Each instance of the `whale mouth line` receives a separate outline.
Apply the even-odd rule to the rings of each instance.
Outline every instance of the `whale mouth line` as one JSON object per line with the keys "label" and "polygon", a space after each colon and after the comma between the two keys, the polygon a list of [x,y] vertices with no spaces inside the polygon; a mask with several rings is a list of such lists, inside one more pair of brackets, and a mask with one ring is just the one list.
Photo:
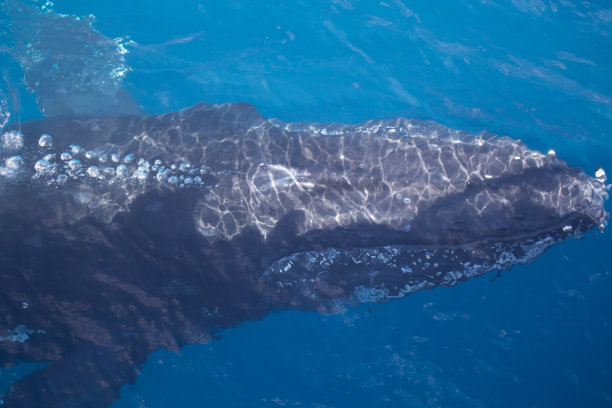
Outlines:
{"label": "whale mouth line", "polygon": [[[312,232],[303,238],[309,243],[307,250],[317,248],[322,250],[356,248],[364,249],[377,247],[392,246],[416,249],[439,249],[450,250],[465,247],[475,247],[484,246],[494,243],[506,243],[521,241],[537,240],[549,236],[554,236],[561,240],[572,237],[580,238],[594,225],[605,224],[609,214],[606,212],[596,219],[587,214],[568,214],[558,219],[554,222],[536,229],[514,228],[511,234],[497,234],[493,233],[476,237],[460,237],[465,239],[460,240],[451,238],[432,240],[427,241],[425,237],[406,232],[387,229],[377,230],[371,235],[366,237],[360,234],[357,225],[350,228],[339,228],[332,232],[323,230]],[[328,233],[332,237],[326,237]]]}
{"label": "whale mouth line", "polygon": [[501,241],[490,240],[455,246],[438,246],[395,244],[365,247],[327,247],[323,249],[299,251],[275,260],[258,276],[258,291],[273,302],[286,302],[299,309],[310,310],[315,309],[323,313],[336,313],[346,310],[346,306],[374,302],[385,302],[402,297],[423,289],[429,289],[439,286],[453,286],[472,277],[481,276],[493,271],[503,271],[511,269],[514,265],[529,263],[553,245],[568,237],[569,232],[562,231],[563,235],[543,234],[516,241],[511,240]]}
{"label": "whale mouth line", "polygon": [[572,228],[567,230],[567,225],[563,227],[558,227],[554,230],[544,229],[510,237],[503,237],[489,236],[456,244],[442,243],[419,244],[415,243],[400,242],[378,243],[359,245],[339,245],[331,244],[316,248],[311,248],[293,252],[286,256],[290,257],[304,252],[313,251],[325,252],[331,250],[368,250],[378,248],[392,247],[404,250],[460,250],[467,249],[474,250],[497,244],[510,244],[520,242],[538,241],[544,239],[550,238],[556,241],[561,241],[567,238],[582,238],[585,232],[584,230]]}

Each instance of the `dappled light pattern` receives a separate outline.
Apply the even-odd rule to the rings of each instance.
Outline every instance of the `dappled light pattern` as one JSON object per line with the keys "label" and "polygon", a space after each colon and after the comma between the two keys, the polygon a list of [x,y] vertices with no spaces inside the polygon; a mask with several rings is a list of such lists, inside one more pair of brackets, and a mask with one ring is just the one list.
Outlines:
{"label": "dappled light pattern", "polygon": [[605,172],[600,168],[594,178],[558,159],[552,151],[543,155],[510,138],[454,131],[433,122],[403,119],[371,121],[356,125],[289,123],[264,118],[248,103],[214,105],[202,104],[178,112],[149,116],[111,116],[94,119],[47,118],[4,129],[0,137],[0,229],[0,286],[11,289],[0,301],[0,363],[5,366],[21,361],[53,362],[15,382],[4,400],[12,406],[76,406],[105,407],[118,398],[120,386],[135,380],[137,369],[158,348],[176,350],[186,344],[208,342],[224,329],[244,321],[260,319],[274,311],[292,309],[333,313],[364,302],[385,302],[423,289],[453,285],[472,277],[533,260],[551,245],[597,227],[604,228],[609,216],[602,205],[608,196]]}
{"label": "dappled light pattern", "polygon": [[[383,226],[410,236],[412,228],[419,223],[430,224],[426,236],[421,232],[416,239],[433,243],[454,243],[469,240],[472,229],[488,236],[503,236],[522,230],[530,217],[543,227],[551,217],[563,218],[578,210],[603,227],[604,218],[603,201],[607,197],[605,181],[588,177],[581,170],[570,168],[551,151],[545,154],[530,150],[519,141],[489,134],[475,135],[449,129],[433,122],[403,119],[366,122],[358,125],[285,123],[263,118],[248,104],[200,105],[179,112],[147,117],[122,117],[45,123],[52,129],[39,128],[42,133],[24,157],[30,158],[25,177],[46,187],[61,187],[73,192],[77,200],[108,223],[118,211],[125,210],[135,197],[153,188],[195,188],[202,192],[193,214],[198,230],[206,237],[229,240],[240,235],[245,228],[255,228],[265,238],[286,215],[297,212],[304,214],[296,226],[299,235],[314,230],[329,230],[363,224]],[[2,135],[2,151],[7,155],[19,154],[23,147],[23,135],[11,129]],[[23,161],[19,155],[7,159],[2,175],[17,177]],[[538,220],[533,216],[545,210],[546,216]],[[52,133],[63,143],[55,146]],[[77,135],[67,139],[65,133]],[[439,203],[453,202],[451,207]]]}

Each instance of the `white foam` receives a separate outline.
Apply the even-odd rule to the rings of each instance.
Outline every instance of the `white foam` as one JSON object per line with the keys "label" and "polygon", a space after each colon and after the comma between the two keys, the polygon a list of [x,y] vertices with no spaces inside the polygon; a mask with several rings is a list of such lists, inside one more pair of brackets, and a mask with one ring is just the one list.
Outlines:
{"label": "white foam", "polygon": [[23,136],[20,132],[13,130],[3,133],[0,139],[0,150],[5,153],[15,153],[19,151],[23,147],[24,143]]}
{"label": "white foam", "polygon": [[84,151],[82,147],[73,144],[73,145],[68,146],[70,147],[71,154],[75,156],[83,154]]}
{"label": "white foam", "polygon": [[595,178],[599,181],[603,183],[606,182],[607,179],[606,174],[603,168],[599,167],[596,171],[595,174]]}
{"label": "white foam", "polygon": [[119,165],[118,165],[116,169],[116,173],[119,178],[124,178],[128,176],[129,172],[129,170],[127,166],[123,164]]}
{"label": "white foam", "polygon": [[96,166],[90,166],[87,170],[87,175],[93,178],[97,178],[100,176],[100,172],[98,167]]}
{"label": "white foam", "polygon": [[70,159],[67,164],[71,171],[76,171],[82,168],[82,163],[77,159]]}
{"label": "white foam", "polygon": [[56,180],[59,185],[63,185],[67,182],[69,178],[68,175],[64,174],[59,174]]}
{"label": "white foam", "polygon": [[24,159],[20,156],[13,156],[5,160],[5,165],[7,168],[19,171],[23,170],[25,164]]}
{"label": "white foam", "polygon": [[52,175],[55,171],[55,167],[48,160],[42,159],[37,161],[34,167],[35,171],[36,171],[38,176],[45,176]]}
{"label": "white foam", "polygon": [[48,134],[42,134],[39,139],[38,143],[40,147],[52,147],[53,143],[52,137]]}

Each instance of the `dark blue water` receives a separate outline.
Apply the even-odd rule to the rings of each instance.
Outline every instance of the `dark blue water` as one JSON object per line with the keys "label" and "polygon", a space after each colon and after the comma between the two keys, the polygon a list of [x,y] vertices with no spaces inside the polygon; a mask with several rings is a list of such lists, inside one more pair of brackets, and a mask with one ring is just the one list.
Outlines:
{"label": "dark blue water", "polygon": [[[246,101],[255,105],[263,115],[290,121],[358,122],[368,119],[401,116],[431,119],[455,128],[478,132],[485,130],[524,140],[532,148],[557,151],[557,155],[593,175],[597,166],[612,170],[612,5],[606,2],[564,0],[458,1],[270,1],[85,2],[56,0],[54,11],[82,17],[92,12],[97,18],[94,28],[109,37],[135,41],[125,58],[132,70],[125,76],[125,86],[148,113],[177,110],[199,101],[217,102]],[[112,407],[273,406],[333,407],[508,406],[612,406],[612,325],[610,235],[591,232],[583,240],[566,242],[549,250],[532,264],[516,267],[491,283],[492,274],[457,286],[421,292],[385,305],[366,305],[335,316],[286,312],[224,331],[220,341],[185,348],[178,354],[160,351],[150,356],[135,384],[123,387],[121,400]],[[34,117],[32,97],[23,92],[24,116]]]}
{"label": "dark blue water", "polygon": [[491,283],[487,277],[472,280],[459,286],[422,292],[385,305],[370,305],[351,310],[343,315],[326,316],[289,312],[273,315],[261,322],[247,323],[226,332],[219,342],[183,348],[180,354],[159,352],[151,356],[135,386],[123,387],[121,401],[112,407],[223,406],[234,407],[257,406],[355,407],[489,406],[610,406],[610,307],[608,294],[611,288],[609,269],[595,236],[580,242],[573,242],[554,248],[531,265],[517,268]]}

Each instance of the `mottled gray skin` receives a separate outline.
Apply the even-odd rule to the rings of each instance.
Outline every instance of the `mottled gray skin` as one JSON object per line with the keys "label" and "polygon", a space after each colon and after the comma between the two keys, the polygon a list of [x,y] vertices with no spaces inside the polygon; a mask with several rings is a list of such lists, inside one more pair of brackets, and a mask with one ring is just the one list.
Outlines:
{"label": "mottled gray skin", "polygon": [[[604,176],[594,179],[554,156],[530,151],[519,141],[491,135],[474,136],[429,122],[401,119],[368,122],[358,125],[288,124],[264,118],[248,104],[198,105],[180,112],[146,117],[118,116],[99,119],[48,119],[23,124],[25,167],[1,180],[5,198],[0,205],[0,286],[11,289],[0,300],[0,362],[53,361],[49,366],[18,381],[7,400],[12,406],[105,407],[118,397],[118,387],[135,379],[135,370],[153,350],[207,341],[224,328],[288,308],[334,312],[358,303],[389,300],[425,288],[453,285],[468,278],[530,261],[557,242],[606,224],[608,215],[603,206],[607,193]],[[52,148],[37,145],[42,132],[53,136]],[[125,165],[127,173],[118,174],[118,166],[130,152],[135,159]],[[82,168],[58,156],[72,151]],[[36,162],[54,152],[44,173]],[[57,182],[60,172],[69,178],[65,183]]]}

